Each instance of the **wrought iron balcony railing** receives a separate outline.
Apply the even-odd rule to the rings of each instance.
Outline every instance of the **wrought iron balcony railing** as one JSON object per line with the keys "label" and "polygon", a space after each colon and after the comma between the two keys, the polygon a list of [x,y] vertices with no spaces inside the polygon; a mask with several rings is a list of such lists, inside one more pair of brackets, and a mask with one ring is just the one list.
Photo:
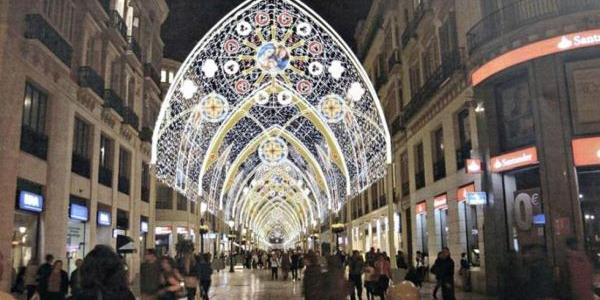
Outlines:
{"label": "wrought iron balcony railing", "polygon": [[28,126],[22,126],[21,135],[20,145],[20,149],[41,159],[45,160],[47,159],[48,141],[48,137],[44,134],[36,131]]}
{"label": "wrought iron balcony railing", "polygon": [[402,116],[404,122],[410,121],[431,99],[436,93],[441,85],[457,71],[463,69],[462,59],[459,51],[456,51],[443,57],[442,63],[425,81],[425,82],[417,92],[413,94],[411,101],[405,106]]}
{"label": "wrought iron balcony railing", "polygon": [[426,11],[430,9],[430,5],[429,0],[421,0],[421,1],[414,11],[413,17],[402,34],[401,37],[402,48],[404,49],[410,41],[410,39],[416,36],[416,32],[420,23],[425,15]]}
{"label": "wrought iron balcony railing", "polygon": [[596,0],[520,0],[499,9],[483,18],[468,31],[467,36],[468,51],[471,53],[482,46],[498,37],[528,25],[547,19],[578,12],[582,12],[595,9],[600,9],[600,1]]}
{"label": "wrought iron balcony railing", "polygon": [[136,113],[135,113],[131,107],[123,107],[123,115],[122,115],[125,124],[129,124],[130,125],[137,130],[138,130],[139,126],[139,118]]}
{"label": "wrought iron balcony railing", "polygon": [[111,89],[106,89],[104,92],[104,99],[105,103],[104,106],[112,109],[116,112],[124,119],[125,119],[125,109],[122,98],[114,91]]}
{"label": "wrought iron balcony railing", "polygon": [[80,86],[86,88],[90,88],[98,97],[103,98],[104,96],[104,79],[91,67],[87,66],[83,66],[78,69],[78,81]]}
{"label": "wrought iron balcony railing", "polygon": [[110,19],[109,23],[109,27],[113,28],[119,32],[122,37],[123,37],[126,41],[128,37],[127,34],[127,26],[125,22],[117,10],[110,10],[109,15]]}
{"label": "wrought iron balcony railing", "polygon": [[44,45],[61,61],[70,68],[71,64],[73,50],[71,45],[46,21],[42,15],[38,14],[30,14],[26,16],[26,25],[25,38],[30,39],[37,39]]}

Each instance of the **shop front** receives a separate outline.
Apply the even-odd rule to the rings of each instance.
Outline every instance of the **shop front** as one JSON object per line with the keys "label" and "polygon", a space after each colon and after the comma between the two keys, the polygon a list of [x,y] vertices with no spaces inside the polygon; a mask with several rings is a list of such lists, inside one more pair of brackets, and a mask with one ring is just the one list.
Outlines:
{"label": "shop front", "polygon": [[42,186],[21,179],[17,179],[16,205],[12,238],[12,246],[13,250],[12,261],[12,267],[17,271],[26,266],[32,258],[39,258],[40,230],[41,215],[44,210],[44,197],[42,191]]}
{"label": "shop front", "polygon": [[447,195],[445,194],[434,197],[434,210],[436,227],[435,232],[439,244],[439,250],[448,247],[448,212]]}
{"label": "shop front", "polygon": [[68,225],[66,242],[67,240],[67,270],[69,273],[76,268],[75,262],[79,259],[84,259],[86,252],[87,238],[88,232],[87,227],[87,223],[89,219],[89,211],[86,199],[80,198],[72,195],[70,199]]}
{"label": "shop front", "polygon": [[429,256],[428,234],[427,215],[427,205],[426,200],[417,204],[415,208],[416,212],[416,220],[415,224],[416,228],[415,233],[415,239],[416,245],[415,250],[422,253],[427,256]]}
{"label": "shop front", "polygon": [[112,215],[110,207],[98,205],[97,214],[96,240],[96,244],[111,245],[113,237],[112,234]]}
{"label": "shop front", "polygon": [[155,235],[155,248],[157,255],[162,256],[169,255],[170,246],[172,237],[172,228],[169,226],[157,226],[154,233]]}
{"label": "shop front", "polygon": [[459,240],[463,250],[467,255],[468,260],[472,266],[480,266],[481,263],[480,258],[479,239],[478,218],[478,206],[485,205],[486,203],[486,196],[485,192],[476,192],[476,186],[473,183],[460,187],[457,191],[459,226]]}

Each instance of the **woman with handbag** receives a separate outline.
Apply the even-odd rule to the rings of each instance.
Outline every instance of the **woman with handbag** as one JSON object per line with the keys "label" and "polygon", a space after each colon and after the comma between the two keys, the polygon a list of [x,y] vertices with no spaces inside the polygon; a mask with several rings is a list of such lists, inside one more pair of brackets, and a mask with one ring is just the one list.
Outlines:
{"label": "woman with handbag", "polygon": [[176,300],[186,298],[186,291],[183,277],[181,276],[179,272],[175,267],[175,262],[172,258],[168,257],[163,257],[161,260],[161,279],[162,287],[159,293],[159,300]]}
{"label": "woman with handbag", "polygon": [[198,285],[197,274],[197,262],[192,252],[188,253],[185,253],[179,260],[178,268],[180,273],[184,279],[184,283],[188,300],[195,300]]}

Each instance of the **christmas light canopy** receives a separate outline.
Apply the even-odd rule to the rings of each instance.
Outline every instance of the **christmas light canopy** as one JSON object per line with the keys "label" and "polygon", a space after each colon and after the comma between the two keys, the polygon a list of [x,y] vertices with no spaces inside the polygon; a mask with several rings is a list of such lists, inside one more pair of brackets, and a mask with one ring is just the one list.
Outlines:
{"label": "christmas light canopy", "polygon": [[329,213],[338,211],[348,197],[355,195],[385,175],[386,167],[391,161],[390,137],[378,98],[362,66],[339,36],[315,13],[297,0],[255,0],[245,2],[220,21],[198,44],[183,64],[166,96],[154,132],[152,151],[152,161],[156,175],[162,181],[195,201],[203,201],[209,211],[223,210],[227,220],[235,220],[236,226],[245,226],[265,244],[274,239],[289,244],[302,239],[301,235],[326,218]]}

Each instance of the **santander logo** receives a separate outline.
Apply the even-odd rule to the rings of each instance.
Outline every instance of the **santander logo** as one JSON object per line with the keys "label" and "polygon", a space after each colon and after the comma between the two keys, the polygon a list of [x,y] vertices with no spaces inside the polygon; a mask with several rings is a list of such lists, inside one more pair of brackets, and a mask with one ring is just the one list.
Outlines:
{"label": "santander logo", "polygon": [[572,47],[573,45],[573,41],[572,41],[568,38],[566,36],[562,36],[560,41],[557,46],[557,48],[562,49],[560,50],[565,50]]}
{"label": "santander logo", "polygon": [[557,48],[561,50],[565,50],[569,49],[573,47],[582,47],[595,45],[600,43],[600,34],[590,34],[586,35],[582,34],[576,34],[570,38],[567,36],[562,36],[558,44],[557,43]]}
{"label": "santander logo", "polygon": [[492,171],[496,172],[500,172],[513,169],[518,167],[525,166],[537,163],[537,152],[536,148],[531,147],[533,148],[529,148],[514,152],[505,154],[491,159],[491,167]]}

